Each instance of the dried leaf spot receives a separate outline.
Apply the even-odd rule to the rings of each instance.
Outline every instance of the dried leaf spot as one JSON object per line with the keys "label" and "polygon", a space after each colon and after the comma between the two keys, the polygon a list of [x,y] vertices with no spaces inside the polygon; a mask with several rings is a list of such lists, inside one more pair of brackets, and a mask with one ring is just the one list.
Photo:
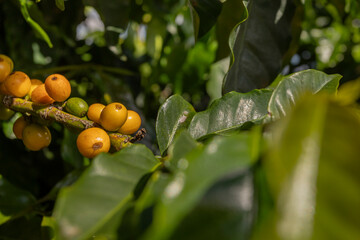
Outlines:
{"label": "dried leaf spot", "polygon": [[103,143],[101,142],[96,142],[98,143],[94,143],[92,147],[94,150],[97,150],[102,148],[103,147]]}
{"label": "dried leaf spot", "polygon": [[58,79],[55,75],[54,77],[51,78],[51,80],[55,80],[54,81]]}
{"label": "dried leaf spot", "polygon": [[116,104],[115,107],[117,110],[121,110],[122,108],[123,107],[119,104]]}

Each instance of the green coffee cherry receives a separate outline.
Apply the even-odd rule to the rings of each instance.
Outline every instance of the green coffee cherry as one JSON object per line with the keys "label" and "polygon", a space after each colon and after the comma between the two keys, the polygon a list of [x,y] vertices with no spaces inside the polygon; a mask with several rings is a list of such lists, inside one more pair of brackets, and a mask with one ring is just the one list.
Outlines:
{"label": "green coffee cherry", "polygon": [[87,102],[82,99],[77,97],[73,97],[73,98],[68,99],[65,106],[65,111],[80,118],[85,116],[89,108]]}
{"label": "green coffee cherry", "polygon": [[0,104],[0,120],[8,120],[14,115],[14,111],[11,110],[6,107],[1,103]]}

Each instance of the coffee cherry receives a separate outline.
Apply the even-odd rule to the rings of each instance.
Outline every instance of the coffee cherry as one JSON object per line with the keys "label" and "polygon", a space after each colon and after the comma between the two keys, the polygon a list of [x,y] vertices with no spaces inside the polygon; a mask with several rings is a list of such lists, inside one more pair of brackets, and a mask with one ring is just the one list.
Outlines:
{"label": "coffee cherry", "polygon": [[53,103],[55,100],[50,97],[47,92],[45,88],[45,84],[40,84],[42,85],[37,86],[33,91],[31,95],[31,100],[35,103],[40,104],[44,104],[44,105]]}
{"label": "coffee cherry", "polygon": [[89,108],[87,103],[83,99],[76,97],[72,97],[74,98],[70,98],[66,103],[65,108],[66,112],[67,112],[81,118],[85,116]]}
{"label": "coffee cherry", "polygon": [[105,107],[105,105],[99,103],[95,103],[91,105],[90,104],[87,114],[88,118],[96,123],[100,124],[100,116],[102,111]]}
{"label": "coffee cherry", "polygon": [[46,126],[33,123],[26,126],[25,127],[22,134],[23,142],[24,144],[29,150],[34,151],[38,151],[46,147],[50,144],[51,140],[51,134],[49,130]]}
{"label": "coffee cherry", "polygon": [[31,86],[28,94],[30,97],[34,89],[38,87],[38,86],[43,84],[44,83],[40,80],[36,79],[31,79]]}
{"label": "coffee cherry", "polygon": [[71,92],[71,87],[70,83],[63,75],[59,74],[53,74],[49,76],[48,76],[45,81],[45,87],[47,92],[51,98],[58,102],[62,102],[64,101],[70,96]]}
{"label": "coffee cherry", "polygon": [[19,71],[16,71],[9,75],[4,82],[6,90],[10,93],[10,95],[17,97],[24,97],[29,91],[31,86],[31,82],[29,77],[24,73]]}
{"label": "coffee cherry", "polygon": [[109,131],[117,131],[125,122],[127,118],[127,110],[126,108],[123,104],[115,102],[110,104],[109,104],[105,107],[101,113],[100,118],[100,122],[103,128]]}
{"label": "coffee cherry", "polygon": [[126,121],[121,127],[118,131],[119,133],[124,134],[131,134],[135,133],[140,127],[141,125],[141,119],[138,113],[134,111],[130,110],[128,110],[128,116]]}
{"label": "coffee cherry", "polygon": [[14,115],[14,111],[11,110],[6,107],[1,102],[0,104],[0,120],[6,120],[4,121],[8,120]]}
{"label": "coffee cherry", "polygon": [[24,116],[20,116],[14,123],[13,127],[13,131],[17,139],[22,139],[22,134],[24,129],[28,124],[25,120]]}
{"label": "coffee cherry", "polygon": [[103,129],[94,127],[95,128],[90,128],[83,131],[78,135],[77,142],[77,146],[79,151],[84,157],[91,158],[95,157],[97,155],[102,152],[108,152],[110,148],[110,138],[106,132]]}
{"label": "coffee cherry", "polygon": [[4,82],[5,80],[10,74],[13,70],[13,63],[11,59],[5,55],[0,54],[0,82]]}

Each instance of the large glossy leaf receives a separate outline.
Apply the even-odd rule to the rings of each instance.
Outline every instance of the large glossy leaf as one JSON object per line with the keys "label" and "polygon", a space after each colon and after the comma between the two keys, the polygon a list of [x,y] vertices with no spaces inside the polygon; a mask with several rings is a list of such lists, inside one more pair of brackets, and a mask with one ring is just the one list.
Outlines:
{"label": "large glossy leaf", "polygon": [[143,175],[151,170],[158,163],[150,150],[142,145],[134,145],[112,155],[103,154],[94,159],[93,163],[89,168],[79,179],[75,184],[68,188],[63,189],[60,193],[55,206],[54,215],[57,222],[59,230],[57,234],[60,239],[86,239],[98,230],[105,224],[115,215],[123,210],[122,208],[131,197],[136,184]]}
{"label": "large glossy leaf", "polygon": [[231,67],[224,80],[223,92],[226,93],[231,91],[246,92],[256,89],[263,88],[270,84],[280,72],[282,64],[282,60],[290,45],[291,41],[291,29],[292,31],[291,21],[295,12],[295,6],[292,0],[287,0],[286,6],[280,19],[277,19],[278,11],[280,9],[282,0],[258,0],[256,1],[250,1],[247,7],[249,12],[249,18],[239,26],[232,48],[234,59]]}
{"label": "large glossy leaf", "polygon": [[222,8],[222,4],[220,1],[216,0],[190,0],[191,13],[192,13],[194,29],[195,33],[195,39],[201,38],[203,36],[216,24],[217,19],[221,12]]}
{"label": "large glossy leaf", "polygon": [[270,99],[269,104],[268,110],[272,118],[276,119],[286,114],[300,97],[306,93],[310,93],[315,94],[321,91],[325,91],[332,94],[336,93],[339,82],[341,75],[336,74],[328,75],[320,71],[310,69],[292,74],[283,78],[279,83],[275,89],[273,94]]}
{"label": "large glossy leaf", "polygon": [[241,127],[248,122],[254,122],[264,118],[267,114],[267,110],[268,102],[271,96],[272,92],[271,90],[253,90],[252,92],[246,93],[240,93],[232,92],[225,95],[220,99],[214,101],[208,109],[195,115],[192,120],[189,127],[189,132],[193,138],[198,139],[211,134],[217,134]]}
{"label": "large glossy leaf", "polygon": [[276,201],[276,213],[264,234],[270,239],[360,239],[360,231],[358,227],[360,223],[360,211],[358,207],[360,203],[360,178],[359,174],[360,168],[359,158],[360,152],[358,145],[360,138],[360,122],[350,108],[345,108],[323,96],[308,96],[306,100],[301,101],[287,117],[276,125],[273,132],[273,137],[269,139],[269,154],[264,162],[268,181]]}
{"label": "large glossy leaf", "polygon": [[191,212],[181,222],[176,230],[172,235],[170,239],[174,240],[179,239],[195,240],[200,239],[220,239],[224,240],[243,239],[250,239],[256,210],[255,203],[255,197],[253,177],[251,170],[245,171],[241,171],[227,175],[210,188]]}
{"label": "large glossy leaf", "polygon": [[172,161],[166,161],[165,164],[170,163],[174,169],[179,168],[181,168],[181,161],[179,165],[179,162],[185,155],[198,146],[198,143],[192,138],[188,132],[189,131],[184,131],[179,134],[179,135],[175,140],[173,144],[169,147],[168,155],[171,160]]}
{"label": "large glossy leaf", "polygon": [[229,43],[229,39],[230,35],[235,30],[237,25],[246,20],[248,16],[248,12],[242,0],[228,0],[223,3],[223,5],[221,13],[218,18],[216,25],[216,36],[218,44],[217,54],[216,59],[219,60],[229,56],[230,52]]}
{"label": "large glossy leaf", "polygon": [[161,153],[164,153],[173,140],[177,133],[186,128],[187,128],[192,118],[195,113],[195,111],[191,104],[184,100],[181,96],[177,95],[173,95],[165,101],[165,102],[159,109],[157,118],[156,123],[156,131],[159,148]]}
{"label": "large glossy leaf", "polygon": [[180,222],[193,208],[204,195],[209,188],[218,180],[222,177],[230,173],[246,169],[251,165],[251,161],[249,143],[249,135],[243,134],[239,135],[234,135],[230,137],[219,137],[215,138],[204,147],[200,146],[195,149],[181,159],[181,167],[172,180],[166,187],[158,205],[154,209],[154,218],[151,226],[145,236],[145,239],[166,239],[170,236],[172,232]]}
{"label": "large glossy leaf", "polygon": [[36,200],[34,196],[32,194],[13,185],[6,180],[0,175],[0,210],[3,214],[8,216],[11,215],[18,213],[25,210],[27,208],[34,204]]}

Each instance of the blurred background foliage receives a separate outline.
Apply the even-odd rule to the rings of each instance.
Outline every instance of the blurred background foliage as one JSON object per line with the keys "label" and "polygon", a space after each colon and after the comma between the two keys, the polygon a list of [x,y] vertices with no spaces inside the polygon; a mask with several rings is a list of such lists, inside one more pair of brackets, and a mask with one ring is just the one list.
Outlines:
{"label": "blurred background foliage", "polygon": [[[192,0],[171,1],[141,0],[86,0],[80,1],[46,0],[0,0],[0,53],[10,56],[15,64],[15,70],[25,71],[31,78],[44,79],[50,74],[55,72],[65,74],[71,82],[73,91],[72,95],[84,98],[89,104],[96,102],[108,103],[112,101],[122,101],[128,108],[140,112],[144,127],[149,131],[144,143],[155,153],[160,153],[156,144],[155,123],[160,105],[173,94],[178,94],[193,105],[196,111],[205,110],[212,101],[221,97],[224,78],[233,60],[232,51],[236,60],[236,43],[237,25],[248,17],[246,8],[252,1],[227,0],[220,6],[220,2]],[[274,73],[288,74],[311,68],[319,69],[327,73],[338,73],[343,76],[341,83],[360,78],[360,2],[355,0],[306,0],[292,2],[291,26],[287,26],[291,39],[282,55],[283,59]],[[41,152],[28,152],[19,141],[8,141],[14,137],[11,131],[11,123],[3,122],[0,138],[0,186],[15,186],[28,192],[14,192],[14,196],[21,196],[23,206],[34,202],[33,196],[38,199],[54,200],[60,187],[74,182],[89,162],[78,154],[75,146],[76,136],[56,123],[52,127],[53,143]],[[51,214],[55,201],[47,201],[37,210],[46,216]],[[248,173],[242,172],[231,179],[224,179],[224,185],[248,177]],[[25,221],[36,224],[39,220],[35,217],[30,219],[19,219],[19,224]],[[254,179],[261,181],[261,171],[256,168]],[[263,36],[261,31],[252,31],[260,40]],[[8,207],[0,201],[0,213]],[[272,52],[269,48],[266,57],[271,62]],[[219,191],[215,185],[207,195],[212,196],[211,192]],[[6,216],[0,215],[0,222],[5,221]],[[258,71],[255,65],[251,65],[254,72]],[[18,209],[12,209],[11,214],[16,214]],[[249,20],[253,12],[249,7]],[[213,9],[210,15],[205,9]],[[196,211],[202,212],[201,205]],[[270,78],[269,84],[276,78]],[[43,228],[38,234],[42,234]]]}

